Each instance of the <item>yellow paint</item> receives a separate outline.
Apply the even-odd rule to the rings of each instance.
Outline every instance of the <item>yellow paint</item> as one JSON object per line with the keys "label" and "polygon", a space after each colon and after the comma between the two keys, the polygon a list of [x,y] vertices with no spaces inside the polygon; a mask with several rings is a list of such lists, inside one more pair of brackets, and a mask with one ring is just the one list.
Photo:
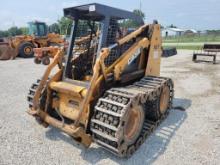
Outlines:
{"label": "yellow paint", "polygon": [[[145,25],[141,27],[136,31],[130,34],[122,39],[118,41],[118,45],[128,42],[134,38],[136,38],[136,43],[127,51],[122,55],[110,66],[106,68],[104,61],[109,55],[111,50],[108,48],[103,48],[95,62],[93,69],[93,75],[90,77],[85,77],[84,81],[90,81],[88,88],[78,85],[76,85],[66,82],[60,80],[56,81],[57,79],[49,83],[49,90],[58,92],[58,98],[51,98],[53,107],[58,109],[61,114],[66,117],[74,121],[74,136],[78,137],[84,137],[86,136],[84,128],[87,128],[88,124],[89,117],[91,105],[100,97],[103,85],[107,79],[108,73],[113,73],[116,81],[121,79],[121,74],[124,70],[128,64],[129,59],[133,56],[138,49],[147,49],[148,54],[143,53],[146,51],[141,52],[141,60],[138,67],[141,70],[145,69],[145,75],[150,75],[159,76],[160,72],[161,52],[161,46],[160,25]],[[45,73],[38,89],[34,98],[34,109],[39,109],[39,98],[42,91],[50,74],[52,69],[58,64],[62,63],[62,54],[59,49],[57,54],[54,58],[54,60],[48,67]],[[152,37],[147,38],[147,36],[141,36],[143,31],[148,29],[152,29]],[[80,128],[83,129],[81,133],[76,133],[75,131]],[[60,125],[60,123],[56,123],[55,121],[51,121],[51,123],[56,125]],[[147,57],[147,64],[143,62]],[[65,131],[70,132],[68,127]],[[50,122],[51,118],[47,121]]]}
{"label": "yellow paint", "polygon": [[70,95],[76,97],[81,98],[83,97],[82,93],[85,89],[86,92],[86,88],[81,86],[79,86],[65,82],[61,81],[59,82],[53,82],[50,84],[50,88],[58,92],[68,94],[66,95]]}
{"label": "yellow paint", "polygon": [[144,49],[148,47],[149,43],[148,39],[146,38],[144,38],[135,44],[129,49],[124,54],[120,59],[121,60],[117,62],[117,66],[116,64],[115,67],[114,72],[115,80],[120,80],[121,76],[121,74],[124,70],[126,67],[127,65],[128,67],[129,60],[135,53],[138,49]]}
{"label": "yellow paint", "polygon": [[79,113],[79,109],[81,102],[82,104],[82,99],[79,99],[81,98],[71,96],[64,93],[59,93],[59,110],[62,115],[70,119],[75,120],[76,120],[77,117]]}
{"label": "yellow paint", "polygon": [[148,61],[146,70],[145,75],[158,76],[160,75],[160,67],[161,59],[162,49],[161,45],[162,43],[160,31],[160,25],[154,25],[153,28],[154,28],[151,40],[150,41],[150,48]]}

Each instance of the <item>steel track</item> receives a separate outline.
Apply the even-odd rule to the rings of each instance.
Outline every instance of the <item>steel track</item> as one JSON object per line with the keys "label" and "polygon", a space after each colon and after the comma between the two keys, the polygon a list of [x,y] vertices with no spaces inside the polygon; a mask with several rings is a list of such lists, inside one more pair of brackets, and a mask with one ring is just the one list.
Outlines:
{"label": "steel track", "polygon": [[[132,155],[144,142],[147,138],[158,126],[167,116],[172,106],[172,102],[174,94],[173,83],[171,79],[160,77],[156,77],[148,76],[143,78],[139,81],[129,86],[120,88],[113,88],[105,92],[104,97],[100,98],[94,110],[94,114],[91,120],[91,128],[93,139],[101,146],[113,153],[122,157],[128,157]],[[135,142],[131,145],[127,145],[123,140],[122,136],[123,132],[124,124],[126,120],[126,115],[130,108],[136,104],[140,104],[144,105],[146,112],[155,113],[154,118],[150,117],[146,115],[143,126],[141,132]],[[159,109],[159,100],[162,89],[167,85],[170,89],[170,94],[169,105],[167,110],[164,114],[160,114]]]}

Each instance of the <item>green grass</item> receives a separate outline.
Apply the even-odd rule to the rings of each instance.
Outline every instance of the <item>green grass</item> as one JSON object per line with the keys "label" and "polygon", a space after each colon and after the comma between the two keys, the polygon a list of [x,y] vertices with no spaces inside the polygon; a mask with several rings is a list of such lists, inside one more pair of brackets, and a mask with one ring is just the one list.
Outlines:
{"label": "green grass", "polygon": [[214,34],[210,35],[206,35],[198,36],[200,35],[194,36],[185,36],[173,37],[169,37],[163,38],[163,42],[166,43],[180,43],[195,42],[220,42],[220,34],[216,35],[212,35]]}
{"label": "green grass", "polygon": [[[201,49],[201,46],[195,45],[187,45],[181,46],[183,45],[179,46],[173,46],[174,47],[178,48],[176,49],[180,49],[193,50],[197,50]],[[168,48],[173,47],[171,46],[163,46],[163,48]]]}
{"label": "green grass", "polygon": [[163,38],[163,46],[164,48],[169,47],[176,47],[178,49],[198,50],[202,48],[203,44],[203,43],[214,42],[220,42],[220,34],[217,35],[211,34],[207,35],[205,35],[199,36],[200,35],[192,36],[187,36],[171,37]]}

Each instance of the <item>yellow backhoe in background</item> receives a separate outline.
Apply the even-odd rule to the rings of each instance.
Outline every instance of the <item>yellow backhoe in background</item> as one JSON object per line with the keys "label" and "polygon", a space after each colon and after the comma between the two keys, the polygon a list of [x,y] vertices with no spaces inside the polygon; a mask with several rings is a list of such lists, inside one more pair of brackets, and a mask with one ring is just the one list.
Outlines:
{"label": "yellow backhoe in background", "polygon": [[32,22],[29,22],[29,35],[24,35],[12,37],[0,40],[0,60],[6,60],[13,59],[18,56],[25,58],[32,57],[33,57],[34,53],[33,49],[36,48],[46,47],[51,46],[59,46],[62,44],[64,44],[65,40],[58,34],[52,33],[48,33],[48,30],[46,24],[47,23],[36,21]]}
{"label": "yellow backhoe in background", "polygon": [[[46,127],[49,125],[56,127],[68,134],[76,141],[88,147],[93,141],[118,156],[125,157],[131,156],[144,142],[148,136],[167,116],[172,106],[172,101],[174,96],[173,81],[165,77],[160,77],[160,65],[162,49],[161,41],[160,26],[155,20],[154,23],[145,25],[143,19],[131,12],[126,11],[95,3],[91,4],[64,9],[65,16],[73,19],[74,21],[66,60],[64,65],[63,58],[64,52],[62,49],[58,50],[56,55],[51,63],[47,68],[42,78],[32,85],[30,89],[27,97],[29,105],[28,113],[36,118],[39,123]],[[136,26],[131,28],[131,23]]]}

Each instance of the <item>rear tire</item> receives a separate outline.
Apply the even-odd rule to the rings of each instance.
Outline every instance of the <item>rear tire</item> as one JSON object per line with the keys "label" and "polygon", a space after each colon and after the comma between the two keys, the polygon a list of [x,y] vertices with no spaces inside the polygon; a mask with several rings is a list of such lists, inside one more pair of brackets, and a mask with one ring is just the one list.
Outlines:
{"label": "rear tire", "polygon": [[37,64],[41,64],[41,60],[36,57],[34,60],[34,63]]}
{"label": "rear tire", "polygon": [[33,52],[34,45],[32,43],[28,42],[23,42],[25,43],[21,43],[19,47],[19,56],[23,58],[29,58],[34,56],[34,50]]}
{"label": "rear tire", "polygon": [[156,121],[160,119],[162,115],[166,114],[168,110],[172,108],[172,104],[173,98],[171,96],[173,92],[173,84],[172,80],[169,80],[162,88],[160,94],[158,98],[152,101],[148,101],[145,105],[146,105],[146,110],[147,108],[146,114],[151,120]]}
{"label": "rear tire", "polygon": [[46,57],[43,57],[41,61],[43,65],[49,65],[50,64],[50,60],[49,56],[44,56]]}

